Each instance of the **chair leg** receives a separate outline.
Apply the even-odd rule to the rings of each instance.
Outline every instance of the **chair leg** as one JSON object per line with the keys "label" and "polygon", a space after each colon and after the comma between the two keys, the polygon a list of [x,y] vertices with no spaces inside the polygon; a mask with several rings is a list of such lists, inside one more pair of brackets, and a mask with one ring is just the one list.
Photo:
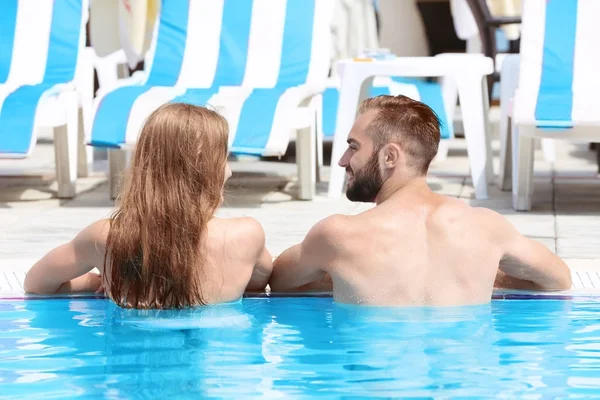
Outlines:
{"label": "chair leg", "polygon": [[67,112],[67,123],[62,126],[54,127],[55,158],[56,174],[58,185],[58,198],[65,199],[73,199],[76,195],[76,184],[78,164],[77,142],[79,136],[77,104],[77,98],[75,93],[72,93]]}
{"label": "chair leg", "polygon": [[529,136],[519,135],[517,128],[513,126],[512,130],[513,158],[513,208],[518,211],[531,211],[533,190],[533,180],[534,150],[535,138]]}
{"label": "chair leg", "polygon": [[[457,84],[456,84],[455,80],[450,77],[441,77],[439,80],[441,87],[444,107],[447,117],[448,125],[453,123],[457,104],[458,94]],[[434,159],[434,162],[442,162],[446,160],[448,155],[450,141],[454,138],[442,139],[439,144],[438,151]]]}
{"label": "chair leg", "polygon": [[467,147],[468,156],[473,184],[475,191],[475,198],[479,200],[488,199],[487,187],[488,183],[488,175],[493,175],[491,159],[491,147],[488,141],[489,126],[487,114],[489,110],[487,99],[487,94],[485,77],[479,82],[475,82],[470,76],[462,82],[458,82],[458,88],[463,115],[468,115],[468,118],[463,118],[464,131]]}
{"label": "chair leg", "polygon": [[448,155],[449,149],[449,139],[442,139],[439,144],[438,151],[434,159],[434,162],[442,162],[446,160]]}
{"label": "chair leg", "polygon": [[316,182],[322,182],[321,171],[323,167],[323,138],[321,134],[317,132],[316,143],[316,164],[315,168],[316,176]]}
{"label": "chair leg", "polygon": [[125,150],[115,149],[111,149],[108,151],[109,171],[109,177],[110,197],[113,201],[118,195],[121,183],[122,174],[126,167],[127,161],[127,153]]}
{"label": "chair leg", "polygon": [[83,178],[89,176],[90,170],[90,164],[93,159],[93,148],[86,146],[86,139],[84,123],[84,119],[83,108],[79,108],[78,113],[78,139],[77,143],[78,159],[78,177]]}
{"label": "chair leg", "polygon": [[484,104],[484,126],[486,159],[485,170],[487,181],[488,184],[494,181],[493,154],[491,142],[492,142],[492,138],[491,125],[489,117],[491,92],[492,84],[488,84],[489,77],[482,79],[482,89],[483,93],[482,100]]}
{"label": "chair leg", "polygon": [[541,145],[545,161],[552,164],[555,163],[556,159],[556,150],[555,141],[556,140],[552,139],[545,138],[541,140]]}
{"label": "chair leg", "polygon": [[512,134],[511,126],[512,122],[512,118],[506,116],[506,120],[501,124],[500,135],[500,140],[501,144],[500,149],[500,160],[498,180],[499,188],[504,191],[509,191],[512,187]]}
{"label": "chair leg", "polygon": [[512,102],[518,86],[518,80],[520,68],[520,56],[515,54],[507,56],[504,60],[501,67],[500,84],[500,130],[499,134],[500,138],[500,164],[498,181],[498,185],[501,190],[510,190],[512,186],[511,182],[512,172],[512,117]]}
{"label": "chair leg", "polygon": [[323,165],[323,151],[324,153],[323,144],[322,114],[322,97],[317,95],[317,99],[314,104],[315,110],[315,128],[314,134],[316,137],[316,182],[322,182],[321,176],[321,172]]}
{"label": "chair leg", "polygon": [[316,176],[317,158],[316,154],[317,150],[315,130],[313,125],[313,127],[304,128],[297,131],[297,156],[298,180],[299,190],[298,197],[302,200],[312,200],[316,193]]}
{"label": "chair leg", "polygon": [[79,125],[78,152],[78,177],[88,177],[94,157],[94,149],[86,144],[91,128],[95,88],[94,87],[94,61],[96,57],[93,47],[86,47],[80,55],[80,67],[75,77],[77,90],[79,93]]}

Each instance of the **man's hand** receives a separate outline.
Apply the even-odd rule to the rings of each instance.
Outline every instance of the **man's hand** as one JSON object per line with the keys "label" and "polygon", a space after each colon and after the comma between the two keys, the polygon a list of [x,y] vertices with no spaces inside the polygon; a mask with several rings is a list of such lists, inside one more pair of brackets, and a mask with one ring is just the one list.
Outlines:
{"label": "man's hand", "polygon": [[476,216],[478,223],[485,225],[494,243],[498,244],[502,252],[499,268],[503,275],[497,275],[495,285],[501,285],[508,288],[549,291],[568,290],[572,285],[571,273],[569,267],[555,254],[542,244],[526,237],[519,233],[513,225],[501,215],[491,210],[478,208]]}
{"label": "man's hand", "polygon": [[333,291],[333,282],[331,276],[326,272],[322,280],[312,282],[302,286],[298,288],[298,292],[321,291]]}
{"label": "man's hand", "polygon": [[508,275],[499,269],[497,273],[496,278],[494,284],[494,288],[506,289],[529,290],[539,290],[540,288],[536,286],[533,282],[525,280],[518,279]]}

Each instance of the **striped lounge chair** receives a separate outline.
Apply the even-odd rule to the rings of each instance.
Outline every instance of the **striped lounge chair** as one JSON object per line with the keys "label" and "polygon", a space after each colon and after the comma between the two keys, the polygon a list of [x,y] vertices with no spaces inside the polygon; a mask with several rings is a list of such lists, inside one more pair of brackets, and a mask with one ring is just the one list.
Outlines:
{"label": "striped lounge chair", "polygon": [[[515,82],[516,91],[503,90],[501,100],[504,105],[512,101],[511,110],[508,114],[512,121],[504,121],[505,137],[511,141],[502,147],[512,150],[512,175],[513,209],[523,211],[531,209],[533,186],[534,143],[539,137],[573,141],[590,142],[600,142],[600,54],[598,50],[597,41],[600,36],[600,2],[596,0],[527,0],[523,5],[520,54],[517,68],[508,68],[511,62],[505,59],[500,82]],[[510,162],[506,156],[505,162]]]}
{"label": "striped lounge chair", "polygon": [[114,177],[125,165],[124,153],[135,145],[143,121],[155,109],[166,102],[177,101],[220,107],[230,126],[230,150],[232,154],[246,154],[266,156],[277,156],[285,154],[290,138],[297,134],[299,153],[298,167],[300,186],[300,198],[309,199],[314,195],[316,178],[317,124],[317,111],[321,109],[321,93],[325,89],[330,61],[330,24],[334,4],[329,0],[163,0],[151,47],[145,59],[145,69],[119,81],[114,87],[101,87],[97,96],[90,145],[109,148],[111,196],[115,196],[117,189]]}
{"label": "striped lounge chair", "polygon": [[87,173],[87,158],[89,151],[85,147],[83,120],[91,115],[93,91],[93,75],[92,54],[85,47],[85,28],[88,18],[88,2],[84,0],[2,0],[0,12],[0,158],[27,158],[34,149],[39,129],[54,128],[58,198],[71,198],[75,196],[75,184],[78,173],[84,177]]}

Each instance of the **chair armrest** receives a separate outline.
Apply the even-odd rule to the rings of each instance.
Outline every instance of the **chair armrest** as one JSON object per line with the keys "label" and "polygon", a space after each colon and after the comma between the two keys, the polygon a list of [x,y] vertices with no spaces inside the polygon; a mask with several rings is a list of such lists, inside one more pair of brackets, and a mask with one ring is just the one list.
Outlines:
{"label": "chair armrest", "polygon": [[519,24],[523,21],[522,20],[521,16],[510,16],[506,17],[494,17],[493,19],[486,21],[486,24],[495,27],[499,27],[503,25],[515,24]]}
{"label": "chair armrest", "polygon": [[[121,49],[101,58],[94,54],[93,63],[98,75],[98,81],[100,90],[104,91],[108,88],[123,86],[117,83],[121,80],[127,79],[128,71],[119,76],[119,68],[127,68],[127,59],[124,50]],[[143,71],[135,71],[139,73]]]}
{"label": "chair armrest", "polygon": [[128,86],[138,86],[143,85],[146,79],[146,74],[142,71],[135,71],[130,77],[119,79],[113,82],[109,85],[101,86],[96,93],[96,97],[101,97],[105,95],[109,92],[111,92],[121,87]]}
{"label": "chair armrest", "polygon": [[293,88],[298,91],[301,99],[299,106],[304,106],[308,105],[315,96],[321,95],[327,88],[325,84],[321,85],[309,84],[305,84]]}

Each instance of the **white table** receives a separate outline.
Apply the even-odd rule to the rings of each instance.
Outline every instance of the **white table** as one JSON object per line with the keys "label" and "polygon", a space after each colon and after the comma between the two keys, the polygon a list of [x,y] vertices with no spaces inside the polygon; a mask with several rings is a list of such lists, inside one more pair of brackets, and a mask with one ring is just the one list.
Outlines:
{"label": "white table", "polygon": [[[430,77],[445,77],[445,85],[455,85],[460,101],[465,136],[476,199],[487,199],[487,181],[493,179],[493,172],[490,141],[486,138],[489,131],[489,106],[486,76],[492,74],[494,69],[492,59],[481,54],[443,54],[433,57],[400,57],[395,59],[382,61],[357,61],[350,59],[339,61],[337,66],[341,81],[337,114],[337,124],[333,142],[331,174],[328,192],[328,197],[339,198],[344,191],[345,170],[337,165],[346,148],[346,139],[356,117],[357,108],[360,102],[369,97],[369,90],[375,76]],[[449,123],[453,116],[449,114]]]}

